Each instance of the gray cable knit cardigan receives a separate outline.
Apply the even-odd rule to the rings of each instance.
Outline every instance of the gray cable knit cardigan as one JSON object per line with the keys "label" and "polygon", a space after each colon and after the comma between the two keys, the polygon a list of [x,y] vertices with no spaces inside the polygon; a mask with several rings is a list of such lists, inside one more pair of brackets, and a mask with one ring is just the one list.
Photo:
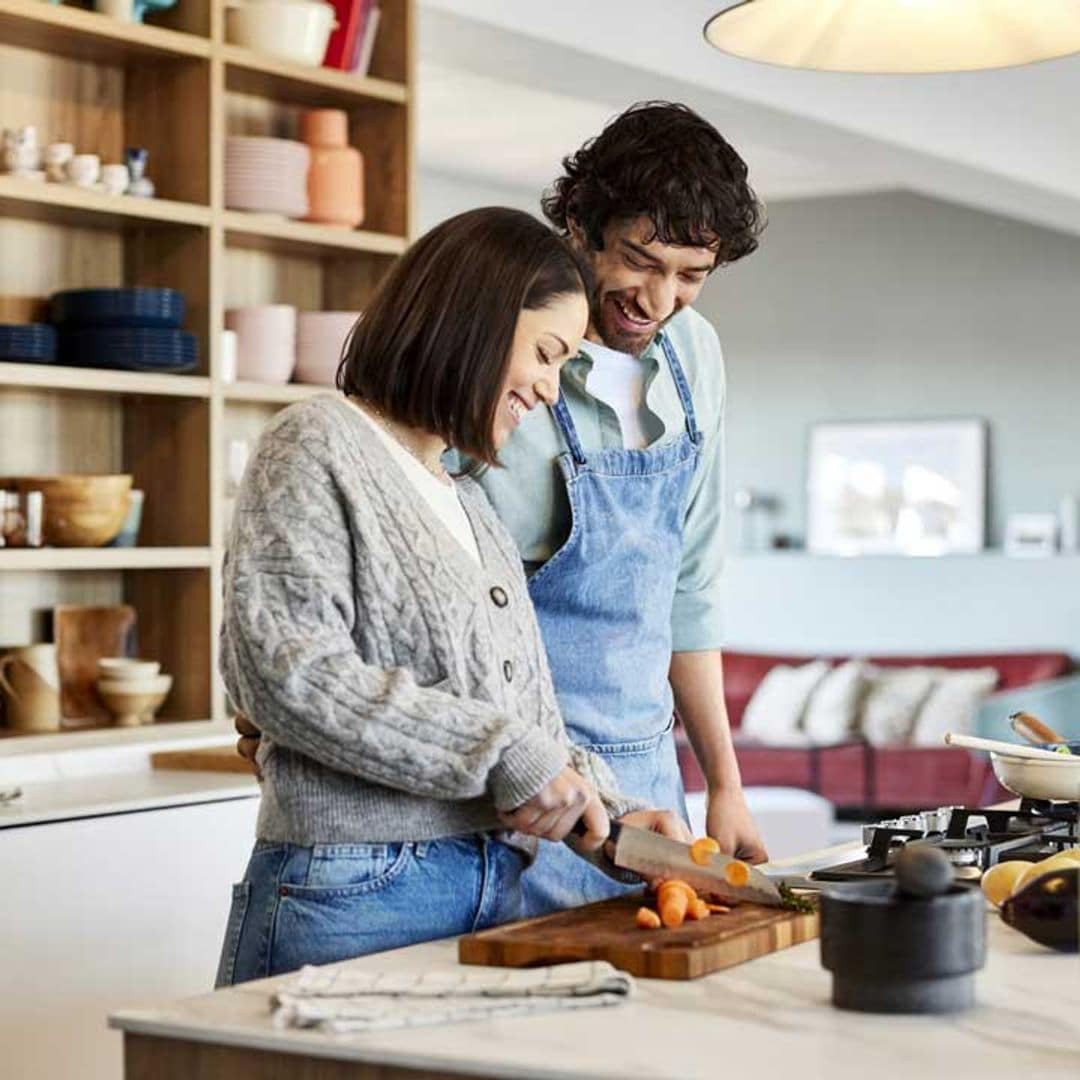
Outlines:
{"label": "gray cable knit cardigan", "polygon": [[568,763],[590,778],[614,817],[643,805],[617,794],[614,777],[603,761],[573,745],[566,736],[517,550],[478,485],[467,479],[456,482],[481,554],[482,567],[462,549],[416,491],[368,423],[343,398],[326,395],[292,406],[275,418],[257,443],[240,488],[225,566],[221,666],[228,693],[265,733],[258,756],[265,780],[257,830],[261,840],[297,843],[416,841],[502,828],[495,810],[512,810],[532,797]]}

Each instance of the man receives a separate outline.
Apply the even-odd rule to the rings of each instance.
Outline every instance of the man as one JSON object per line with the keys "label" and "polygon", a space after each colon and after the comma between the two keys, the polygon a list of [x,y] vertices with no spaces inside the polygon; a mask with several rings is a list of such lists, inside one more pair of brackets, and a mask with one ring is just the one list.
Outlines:
{"label": "man", "polygon": [[[544,214],[583,252],[595,276],[590,322],[580,355],[563,368],[561,401],[552,410],[532,408],[499,458],[504,466],[477,477],[523,553],[565,723],[573,739],[606,757],[624,790],[658,807],[685,810],[671,727],[674,704],[708,783],[707,830],[726,851],[760,862],[766,854],[744,799],[723,698],[721,586],[724,369],[716,332],[692,307],[711,272],[754,251],[765,220],[741,159],[714,128],[684,105],[654,102],[634,105],[564,162],[564,173],[543,201]],[[557,845],[545,845],[540,858],[523,880],[530,915],[603,897],[619,886]]]}
{"label": "man", "polygon": [[[716,332],[692,307],[710,273],[754,251],[765,220],[740,157],[711,125],[682,104],[648,103],[632,106],[564,162],[564,173],[543,201],[544,214],[582,251],[596,278],[586,342],[562,372],[560,402],[550,410],[538,408],[539,400],[517,402],[521,424],[499,459],[505,468],[485,470],[478,478],[523,554],[563,716],[572,739],[605,757],[625,791],[657,807],[686,811],[670,720],[677,711],[708,782],[707,830],[726,851],[760,862],[766,855],[743,795],[723,697],[721,583],[723,552],[723,361]],[[540,858],[523,879],[527,914],[539,914],[609,896],[621,886],[559,845],[544,845]]]}

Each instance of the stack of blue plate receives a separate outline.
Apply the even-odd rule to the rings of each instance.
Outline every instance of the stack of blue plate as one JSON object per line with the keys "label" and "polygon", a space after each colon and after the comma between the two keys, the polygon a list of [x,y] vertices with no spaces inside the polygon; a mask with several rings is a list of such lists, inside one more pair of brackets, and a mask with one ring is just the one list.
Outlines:
{"label": "stack of blue plate", "polygon": [[118,289],[79,289],[55,293],[52,299],[52,315],[60,330],[59,354],[62,362],[69,365],[140,371],[187,372],[198,365],[198,351],[194,336],[181,330],[186,305],[183,293],[168,288],[122,288]]}
{"label": "stack of blue plate", "polygon": [[71,365],[137,371],[160,371],[179,372],[191,370],[198,364],[198,354],[196,340],[192,334],[180,330],[155,328],[100,327],[100,328],[63,329],[60,338],[60,355],[62,363]]}
{"label": "stack of blue plate", "polygon": [[55,362],[57,347],[57,334],[53,327],[45,324],[29,323],[31,324],[0,325],[0,360],[7,361],[50,363]]}
{"label": "stack of blue plate", "polygon": [[97,326],[177,329],[182,326],[186,308],[184,295],[176,290],[165,288],[136,288],[101,288],[68,290],[56,293],[52,298],[52,321],[61,326]]}

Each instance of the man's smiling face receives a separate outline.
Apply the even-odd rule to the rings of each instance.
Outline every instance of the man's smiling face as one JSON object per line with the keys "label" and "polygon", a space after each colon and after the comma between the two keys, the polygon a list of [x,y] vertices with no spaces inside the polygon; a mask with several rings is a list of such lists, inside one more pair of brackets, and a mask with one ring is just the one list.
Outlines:
{"label": "man's smiling face", "polygon": [[683,308],[695,301],[717,259],[715,246],[693,247],[665,243],[656,238],[652,221],[645,216],[611,224],[604,230],[602,251],[588,250],[574,230],[579,246],[585,247],[595,275],[596,287],[591,306],[588,338],[614,349],[637,356],[643,353],[659,329]]}

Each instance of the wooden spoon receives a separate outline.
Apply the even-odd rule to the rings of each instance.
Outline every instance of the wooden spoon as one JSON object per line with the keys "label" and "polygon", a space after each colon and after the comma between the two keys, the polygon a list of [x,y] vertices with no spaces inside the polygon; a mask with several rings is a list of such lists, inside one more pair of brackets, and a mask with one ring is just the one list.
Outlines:
{"label": "wooden spoon", "polygon": [[1062,736],[1032,714],[1024,711],[1019,711],[1009,716],[1010,725],[1017,735],[1036,746],[1042,747],[1046,744],[1063,744],[1068,741]]}

